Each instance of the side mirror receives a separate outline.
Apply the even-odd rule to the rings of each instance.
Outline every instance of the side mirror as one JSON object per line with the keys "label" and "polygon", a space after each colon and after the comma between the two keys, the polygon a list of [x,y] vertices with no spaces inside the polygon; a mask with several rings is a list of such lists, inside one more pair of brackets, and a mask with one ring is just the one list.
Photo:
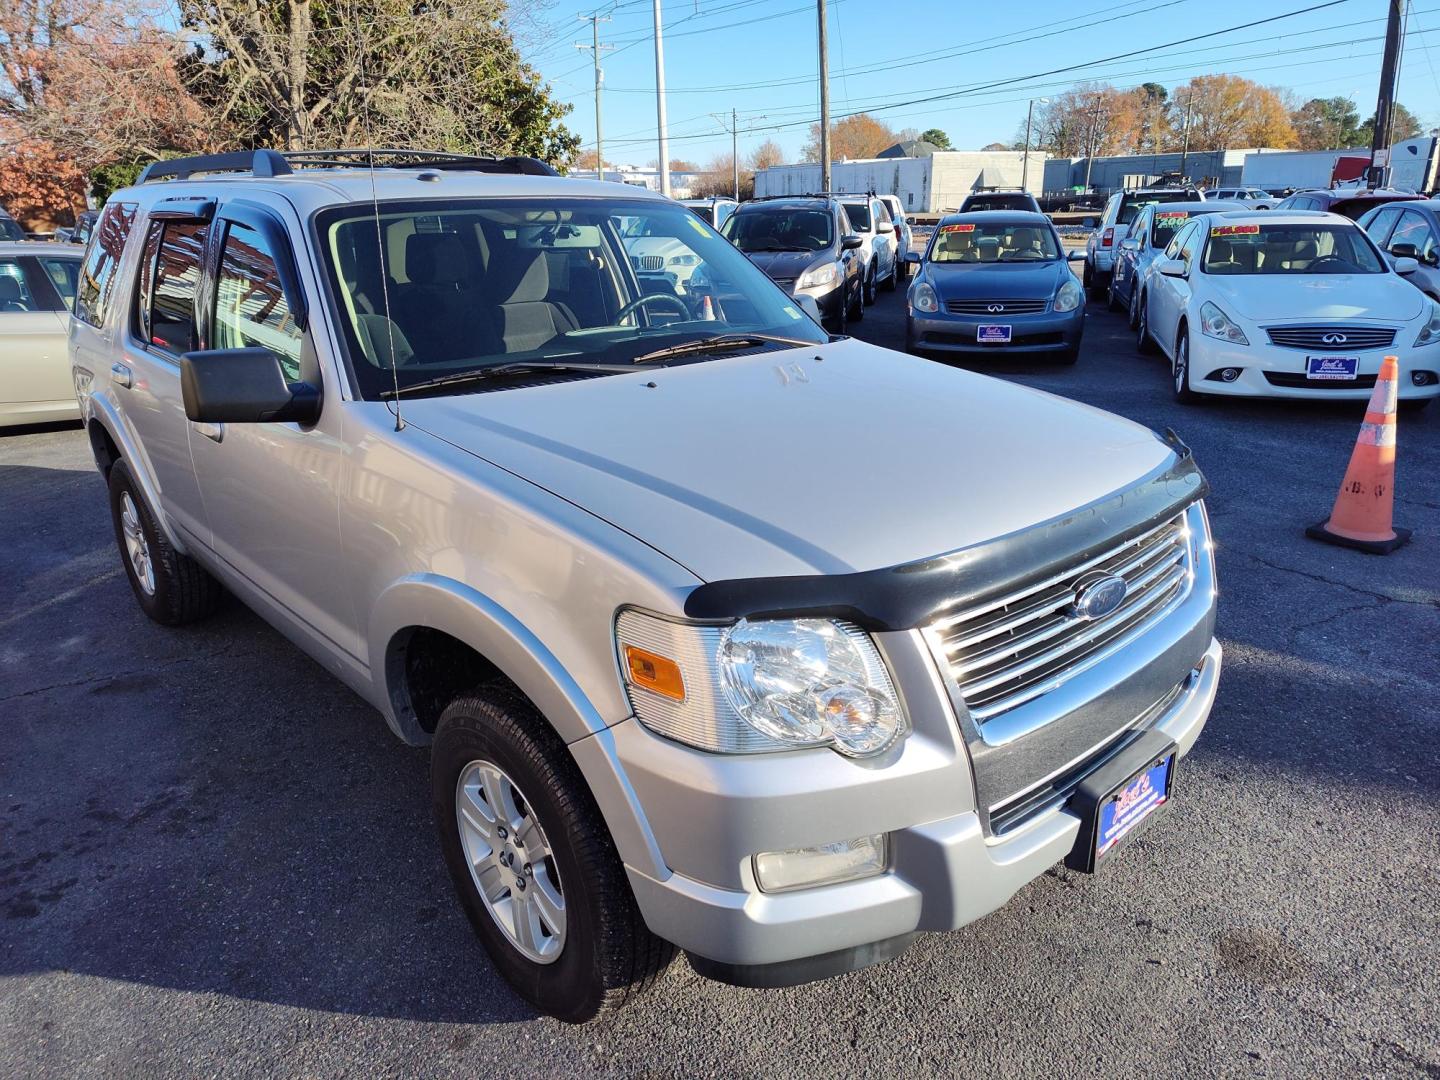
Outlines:
{"label": "side mirror", "polygon": [[1156,268],[1160,274],[1170,277],[1184,278],[1187,272],[1186,265],[1182,259],[1162,258],[1156,262]]}
{"label": "side mirror", "polygon": [[923,261],[921,253],[913,251],[907,251],[904,256],[904,261],[907,263],[918,265]]}
{"label": "side mirror", "polygon": [[1414,274],[1419,268],[1419,260],[1409,257],[1395,258],[1393,263],[1396,273],[1402,275]]}
{"label": "side mirror", "polygon": [[1072,249],[1067,253],[1066,258],[1068,262],[1083,261],[1086,259],[1086,252],[1082,249]]}
{"label": "side mirror", "polygon": [[1138,238],[1127,238],[1121,241],[1121,247],[1128,250],[1138,250],[1140,246]]}
{"label": "side mirror", "polygon": [[818,303],[814,297],[807,294],[801,294],[795,298],[798,306],[818,325],[822,323],[822,314]]}
{"label": "side mirror", "polygon": [[1098,225],[1098,219],[1094,217],[1087,217],[1082,220],[1082,227],[1089,229],[1095,229]]}
{"label": "side mirror", "polygon": [[1413,243],[1402,242],[1393,244],[1389,249],[1389,254],[1396,259],[1409,259],[1418,260],[1419,256],[1418,249]]}
{"label": "side mirror", "polygon": [[860,249],[863,245],[863,238],[858,235],[850,234],[843,237],[841,244],[842,249],[847,251]]}
{"label": "side mirror", "polygon": [[878,224],[877,229],[880,234],[893,234],[895,231],[895,226],[893,222],[887,221],[883,221]]}
{"label": "side mirror", "polygon": [[288,381],[278,354],[263,347],[190,352],[181,357],[181,387],[186,416],[190,421],[214,423],[314,422],[319,418],[321,399],[319,389],[309,383]]}

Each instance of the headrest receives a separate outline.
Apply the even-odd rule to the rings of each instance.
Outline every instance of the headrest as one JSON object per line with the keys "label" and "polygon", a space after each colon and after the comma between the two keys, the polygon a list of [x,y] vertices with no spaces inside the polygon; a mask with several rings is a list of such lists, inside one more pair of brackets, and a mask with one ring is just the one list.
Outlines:
{"label": "headrest", "polygon": [[[414,350],[401,330],[393,321],[381,315],[361,314],[356,317],[355,327],[360,346],[367,359],[376,366],[385,369],[406,365],[414,358]],[[392,341],[393,345],[393,364],[392,359]]]}
{"label": "headrest", "polygon": [[1233,246],[1229,240],[1217,237],[1211,240],[1208,256],[1208,260],[1211,264],[1234,262],[1234,251]]}
{"label": "headrest", "polygon": [[503,303],[512,304],[538,302],[543,302],[549,299],[550,286],[548,261],[542,251],[516,251],[507,263],[505,277],[497,291],[502,294],[509,288],[509,295]]}
{"label": "headrest", "polygon": [[7,275],[0,275],[0,301],[19,301],[22,295],[19,282],[15,277]]}
{"label": "headrest", "polygon": [[997,261],[1000,253],[1000,242],[998,237],[987,236],[982,238],[978,241],[979,257],[981,261]]}
{"label": "headrest", "polygon": [[959,232],[952,232],[944,235],[944,250],[949,254],[965,254],[971,250],[971,234]]}
{"label": "headrest", "polygon": [[415,233],[408,237],[406,243],[406,264],[407,274],[411,281],[418,284],[453,285],[459,283],[474,284],[470,277],[471,263],[460,237],[452,233]]}
{"label": "headrest", "polygon": [[1031,227],[1020,227],[1012,230],[1011,235],[1011,247],[1017,249],[1035,247],[1039,246],[1039,235],[1037,230]]}

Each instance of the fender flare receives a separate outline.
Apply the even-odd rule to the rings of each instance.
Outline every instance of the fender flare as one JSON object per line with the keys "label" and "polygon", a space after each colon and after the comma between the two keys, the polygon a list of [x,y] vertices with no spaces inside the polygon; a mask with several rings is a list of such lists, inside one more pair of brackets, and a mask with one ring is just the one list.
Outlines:
{"label": "fender flare", "polygon": [[422,627],[447,633],[482,655],[526,695],[568,745],[607,728],[605,721],[560,661],[521,621],[499,604],[472,587],[435,573],[421,572],[396,580],[378,596],[370,617],[368,638],[370,666],[381,686],[387,722],[398,737],[410,745],[427,745],[431,736],[421,728],[403,689],[402,634],[407,628]]}
{"label": "fender flare", "polygon": [[189,554],[189,548],[172,526],[162,508],[159,491],[145,457],[111,401],[102,395],[87,396],[84,413],[87,432],[91,423],[99,424],[114,442],[152,512],[152,517],[162,531],[171,547],[184,554]]}

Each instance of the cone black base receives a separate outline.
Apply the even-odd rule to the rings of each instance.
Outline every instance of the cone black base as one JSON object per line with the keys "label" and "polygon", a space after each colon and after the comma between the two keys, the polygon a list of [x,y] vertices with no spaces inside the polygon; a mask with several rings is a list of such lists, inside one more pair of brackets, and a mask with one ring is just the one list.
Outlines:
{"label": "cone black base", "polygon": [[1308,527],[1304,532],[1309,537],[1339,546],[1347,547],[1371,554],[1380,555],[1389,554],[1406,544],[1411,538],[1411,530],[1394,527],[1395,538],[1383,541],[1368,541],[1353,539],[1336,534],[1328,530],[1328,518],[1327,520]]}

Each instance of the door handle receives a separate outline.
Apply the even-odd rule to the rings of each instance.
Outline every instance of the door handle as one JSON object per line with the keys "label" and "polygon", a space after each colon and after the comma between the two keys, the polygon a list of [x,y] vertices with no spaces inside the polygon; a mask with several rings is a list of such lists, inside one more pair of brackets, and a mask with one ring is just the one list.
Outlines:
{"label": "door handle", "polygon": [[112,364],[111,371],[112,381],[121,387],[128,388],[132,387],[133,383],[133,374],[131,368],[124,364],[119,362]]}
{"label": "door handle", "polygon": [[218,443],[223,442],[224,432],[224,427],[223,423],[193,422],[192,427],[200,434]]}

